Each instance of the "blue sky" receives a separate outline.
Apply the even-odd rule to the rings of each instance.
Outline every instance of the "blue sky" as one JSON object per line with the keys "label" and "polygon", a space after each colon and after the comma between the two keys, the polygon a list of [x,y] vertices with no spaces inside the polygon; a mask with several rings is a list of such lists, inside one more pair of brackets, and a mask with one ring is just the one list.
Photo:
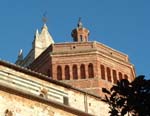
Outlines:
{"label": "blue sky", "polygon": [[150,0],[23,0],[1,0],[0,3],[0,58],[11,62],[15,62],[19,49],[22,48],[25,56],[31,48],[32,43],[35,31],[38,29],[40,30],[43,25],[42,18],[43,15],[46,11],[48,21],[47,25],[52,36],[55,42],[61,42],[72,41],[71,34],[72,29],[75,28],[79,17],[82,17],[82,21],[84,26],[90,30],[90,41],[98,41],[126,54],[128,54],[131,63],[135,65],[137,75],[143,74],[148,78],[150,78],[150,51],[149,53],[150,48],[149,44],[150,44]]}

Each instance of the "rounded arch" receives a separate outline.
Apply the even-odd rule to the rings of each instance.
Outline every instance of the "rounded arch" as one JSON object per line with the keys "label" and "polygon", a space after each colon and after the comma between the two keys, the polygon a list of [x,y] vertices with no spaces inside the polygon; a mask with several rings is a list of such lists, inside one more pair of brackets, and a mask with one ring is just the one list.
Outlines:
{"label": "rounded arch", "polygon": [[128,81],[128,77],[125,73],[124,75],[124,79],[127,79]]}
{"label": "rounded arch", "polygon": [[57,66],[57,78],[58,80],[62,80],[62,68],[59,64],[59,66]]}
{"label": "rounded arch", "polygon": [[112,82],[111,75],[111,71],[109,67],[107,67],[106,71],[107,69],[107,77],[109,82]]}
{"label": "rounded arch", "polygon": [[83,64],[81,64],[80,69],[80,75],[81,79],[85,79],[86,78],[85,69],[85,65]]}
{"label": "rounded arch", "polygon": [[72,67],[73,73],[73,79],[78,79],[78,74],[77,65],[73,65],[73,69]]}
{"label": "rounded arch", "polygon": [[105,80],[105,69],[104,65],[100,65],[101,73],[101,78]]}
{"label": "rounded arch", "polygon": [[88,66],[88,70],[89,78],[94,78],[94,73],[93,64],[91,62]]}
{"label": "rounded arch", "polygon": [[66,65],[65,68],[65,80],[70,80],[70,69],[68,65]]}

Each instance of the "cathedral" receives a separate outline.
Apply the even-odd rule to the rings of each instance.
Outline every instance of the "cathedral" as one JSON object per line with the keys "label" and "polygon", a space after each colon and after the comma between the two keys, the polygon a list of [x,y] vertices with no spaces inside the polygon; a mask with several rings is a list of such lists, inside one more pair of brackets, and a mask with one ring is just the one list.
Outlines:
{"label": "cathedral", "polygon": [[89,35],[90,31],[82,25],[81,19],[78,20],[77,26],[72,30],[71,35],[73,39],[72,42],[59,43],[55,43],[54,40],[48,30],[46,23],[45,23],[39,33],[37,29],[32,43],[32,47],[28,54],[24,57],[21,49],[18,55],[18,58],[15,64],[0,60],[0,109],[1,107],[0,115],[3,116],[94,116],[108,116],[109,109],[108,104],[103,101],[104,95],[101,88],[106,88],[108,89],[119,80],[123,79],[127,79],[131,82],[135,77],[135,72],[133,64],[131,64],[127,55],[96,41],[90,41]]}

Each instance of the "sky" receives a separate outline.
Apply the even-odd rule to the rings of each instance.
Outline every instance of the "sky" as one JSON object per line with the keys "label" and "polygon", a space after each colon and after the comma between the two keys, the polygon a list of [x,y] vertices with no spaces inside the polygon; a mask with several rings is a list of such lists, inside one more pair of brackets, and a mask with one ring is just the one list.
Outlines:
{"label": "sky", "polygon": [[83,26],[89,29],[90,33],[89,40],[92,41],[97,41],[128,55],[131,62],[135,67],[136,75],[145,75],[147,79],[150,79],[150,42],[150,0],[1,0],[0,3],[0,59],[8,61],[13,63],[16,61],[19,50],[23,48],[24,57],[28,53],[32,46],[32,42],[37,28],[40,32],[42,26],[43,26],[42,18],[46,13],[47,21],[47,25],[50,33],[54,39],[55,43],[62,42],[72,42],[71,31],[77,26],[78,18],[81,17],[82,19]]}

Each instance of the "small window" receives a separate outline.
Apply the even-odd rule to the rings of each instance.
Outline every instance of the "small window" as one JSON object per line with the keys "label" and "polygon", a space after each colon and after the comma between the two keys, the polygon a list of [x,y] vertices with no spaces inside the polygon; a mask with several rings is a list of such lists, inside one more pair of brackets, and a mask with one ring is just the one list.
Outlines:
{"label": "small window", "polygon": [[68,97],[63,96],[63,102],[65,105],[69,105]]}

